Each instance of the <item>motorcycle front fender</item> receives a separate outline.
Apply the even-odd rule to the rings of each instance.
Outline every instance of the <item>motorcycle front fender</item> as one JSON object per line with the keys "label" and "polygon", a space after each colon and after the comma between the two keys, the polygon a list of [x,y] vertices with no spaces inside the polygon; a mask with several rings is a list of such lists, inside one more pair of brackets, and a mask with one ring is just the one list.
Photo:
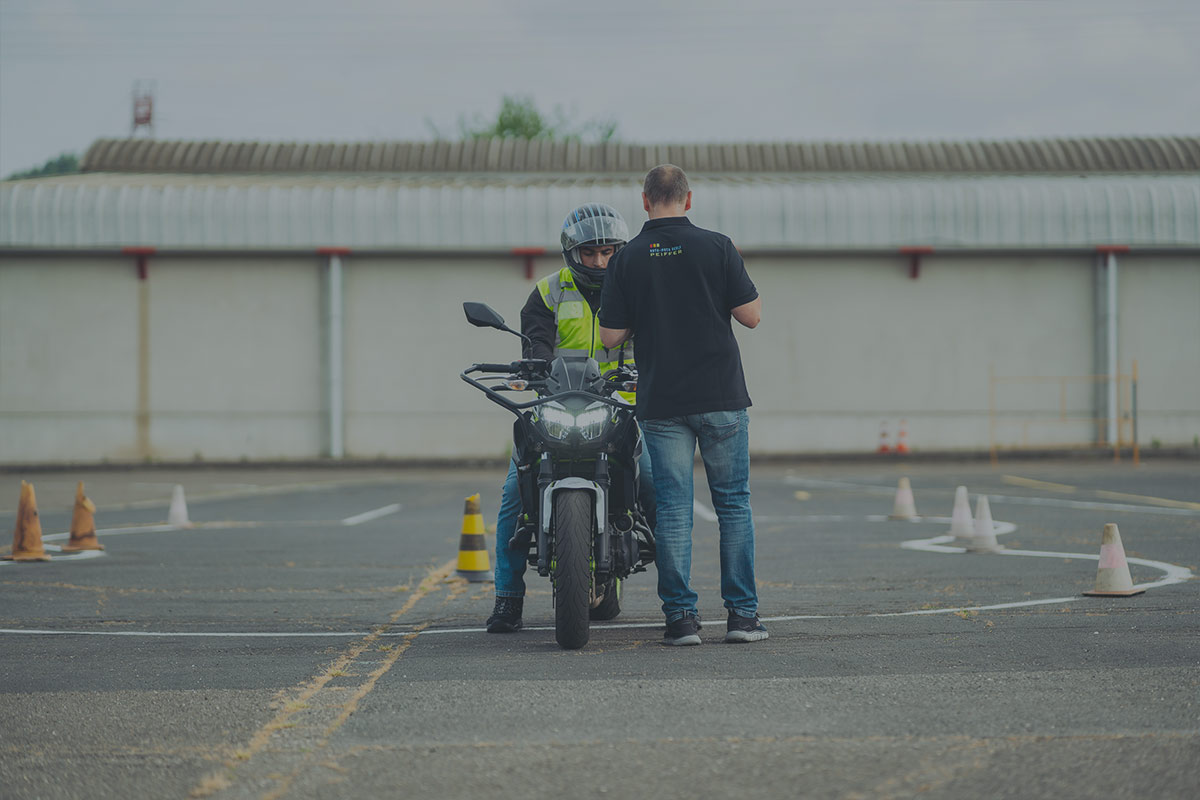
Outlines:
{"label": "motorcycle front fender", "polygon": [[540,519],[543,534],[549,536],[554,494],[559,491],[567,489],[583,489],[593,493],[596,509],[597,537],[603,539],[606,532],[607,513],[607,491],[597,482],[577,477],[567,477],[549,483],[542,492],[542,505]]}

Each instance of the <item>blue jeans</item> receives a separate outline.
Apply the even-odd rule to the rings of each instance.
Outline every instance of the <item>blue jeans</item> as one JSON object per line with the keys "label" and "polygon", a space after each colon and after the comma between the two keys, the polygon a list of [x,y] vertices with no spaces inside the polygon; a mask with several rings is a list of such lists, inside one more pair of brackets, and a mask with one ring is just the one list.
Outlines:
{"label": "blue jeans", "polygon": [[[496,529],[495,564],[494,575],[495,593],[497,597],[523,597],[526,589],[523,575],[527,567],[525,551],[516,552],[508,548],[508,544],[515,532],[522,507],[517,477],[516,463],[510,460],[508,472],[503,488]],[[642,506],[652,518],[655,501],[655,486],[649,453],[644,447],[639,462],[639,493]]]}
{"label": "blue jeans", "polygon": [[654,476],[658,513],[656,535],[657,551],[658,591],[668,624],[687,615],[699,616],[696,605],[698,597],[690,587],[694,491],[693,480],[694,454],[698,443],[703,460],[720,531],[721,592],[725,608],[747,618],[757,615],[758,603],[754,569],[754,527],[750,503],[747,410],[741,409],[642,421],[643,435],[655,467]]}

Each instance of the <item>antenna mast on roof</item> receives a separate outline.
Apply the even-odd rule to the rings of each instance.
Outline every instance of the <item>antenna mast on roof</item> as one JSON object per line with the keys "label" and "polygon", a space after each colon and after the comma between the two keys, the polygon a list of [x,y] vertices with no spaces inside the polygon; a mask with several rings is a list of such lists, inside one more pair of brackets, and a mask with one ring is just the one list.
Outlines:
{"label": "antenna mast on roof", "polygon": [[132,99],[132,120],[131,137],[136,136],[143,128],[151,139],[154,135],[153,110],[155,81],[135,81],[133,86]]}

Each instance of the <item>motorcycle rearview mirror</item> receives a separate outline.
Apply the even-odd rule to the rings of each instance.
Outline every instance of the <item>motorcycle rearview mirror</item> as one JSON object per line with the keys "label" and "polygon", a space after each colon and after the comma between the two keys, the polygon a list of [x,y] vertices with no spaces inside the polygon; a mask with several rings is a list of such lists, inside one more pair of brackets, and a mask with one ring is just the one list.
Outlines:
{"label": "motorcycle rearview mirror", "polygon": [[468,322],[477,327],[490,327],[502,330],[507,330],[504,319],[488,305],[476,302],[464,302],[463,306]]}
{"label": "motorcycle rearview mirror", "polygon": [[487,304],[469,301],[462,303],[468,322],[477,327],[489,327],[508,332],[518,336],[527,343],[531,343],[529,338],[523,334],[508,327],[502,317]]}

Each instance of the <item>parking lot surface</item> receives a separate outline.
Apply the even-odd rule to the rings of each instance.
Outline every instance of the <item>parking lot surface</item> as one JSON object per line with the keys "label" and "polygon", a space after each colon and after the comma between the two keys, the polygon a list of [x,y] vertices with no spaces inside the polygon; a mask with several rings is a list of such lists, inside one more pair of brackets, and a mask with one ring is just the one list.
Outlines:
{"label": "parking lot surface", "polygon": [[[0,798],[554,797],[620,793],[664,797],[1194,797],[1200,752],[1200,502],[1200,460],[1156,458],[1139,467],[1102,461],[902,462],[755,464],[752,476],[761,613],[771,636],[765,642],[726,646],[719,585],[718,534],[701,468],[698,473],[693,585],[701,596],[702,647],[664,648],[653,568],[626,581],[620,617],[595,626],[584,650],[564,652],[554,644],[550,583],[530,572],[524,631],[508,636],[482,632],[493,599],[491,583],[469,583],[454,575],[465,497],[479,491],[488,525],[495,521],[504,469],[166,469],[0,473],[0,531],[13,531],[21,478],[35,484],[49,563],[0,563]],[[988,496],[1002,553],[967,553],[944,539],[959,485]],[[1129,598],[1084,597],[1095,581],[1103,526],[1118,524],[1133,582],[1148,590]],[[95,502],[102,555],[62,556],[77,480]],[[918,519],[888,520],[899,477],[911,479]],[[165,525],[172,490],[184,486],[191,528]]]}

